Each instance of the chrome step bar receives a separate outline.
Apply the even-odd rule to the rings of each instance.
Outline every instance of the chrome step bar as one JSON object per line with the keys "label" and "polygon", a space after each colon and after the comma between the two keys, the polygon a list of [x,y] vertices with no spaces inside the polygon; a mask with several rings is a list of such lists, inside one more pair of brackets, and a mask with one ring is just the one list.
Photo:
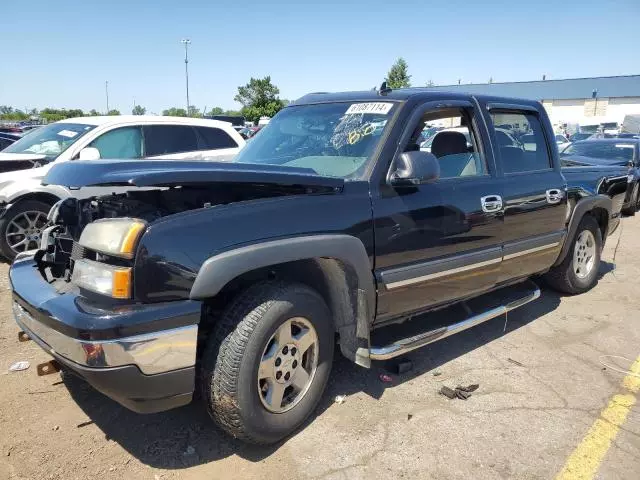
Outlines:
{"label": "chrome step bar", "polygon": [[396,341],[388,345],[379,347],[372,346],[370,349],[370,360],[387,360],[407,353],[411,351],[468,329],[491,319],[498,317],[539,298],[541,293],[540,289],[536,285],[534,290],[526,296],[508,303],[486,311],[468,318],[463,321]]}

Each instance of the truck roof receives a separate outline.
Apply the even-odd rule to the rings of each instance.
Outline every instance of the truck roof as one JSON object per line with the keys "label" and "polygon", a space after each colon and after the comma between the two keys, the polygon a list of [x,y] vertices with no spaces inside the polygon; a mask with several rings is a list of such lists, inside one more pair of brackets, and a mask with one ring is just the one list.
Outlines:
{"label": "truck roof", "polygon": [[541,104],[533,100],[483,95],[473,95],[466,93],[442,90],[435,90],[432,88],[404,88],[400,89],[391,89],[385,94],[372,90],[344,92],[320,92],[310,93],[296,100],[290,105],[299,105],[320,103],[370,101],[406,101],[410,99],[420,101],[430,101],[458,99],[463,100],[468,100],[475,98],[498,103],[511,103],[516,102],[520,104],[529,105],[539,108]]}

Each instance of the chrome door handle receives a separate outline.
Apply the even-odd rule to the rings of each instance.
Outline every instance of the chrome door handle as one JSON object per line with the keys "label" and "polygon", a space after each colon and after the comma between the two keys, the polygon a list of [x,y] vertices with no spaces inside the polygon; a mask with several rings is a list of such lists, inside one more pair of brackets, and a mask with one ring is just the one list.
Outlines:
{"label": "chrome door handle", "polygon": [[503,202],[501,196],[497,195],[491,195],[487,196],[481,197],[481,204],[483,212],[488,213],[492,213],[497,212],[502,210],[503,206]]}
{"label": "chrome door handle", "polygon": [[549,204],[553,204],[560,203],[562,200],[564,195],[563,194],[562,190],[558,189],[550,189],[546,191],[546,197],[547,201]]}

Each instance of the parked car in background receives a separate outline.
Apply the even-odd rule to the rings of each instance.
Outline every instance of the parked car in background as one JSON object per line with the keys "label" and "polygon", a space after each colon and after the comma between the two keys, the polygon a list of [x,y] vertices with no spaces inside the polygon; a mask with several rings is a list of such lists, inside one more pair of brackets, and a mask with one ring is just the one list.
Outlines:
{"label": "parked car in background", "polygon": [[[9,259],[13,259],[17,253],[37,247],[48,212],[54,203],[70,194],[69,190],[54,186],[41,185],[41,181],[53,164],[77,160],[158,158],[226,161],[234,157],[245,143],[241,136],[226,122],[192,118],[149,116],[96,116],[67,119],[36,129],[0,152],[0,254]],[[81,195],[89,189],[74,193]]]}
{"label": "parked car in background", "polygon": [[561,151],[568,146],[571,142],[567,137],[561,134],[555,134],[555,140],[559,151]]}
{"label": "parked car in background", "polygon": [[206,116],[203,118],[214,120],[230,123],[233,128],[237,131],[240,131],[245,128],[246,120],[244,116],[224,115],[214,115],[210,116]]}
{"label": "parked car in background", "polygon": [[573,142],[584,140],[588,139],[589,138],[593,135],[593,133],[585,132],[577,132],[570,136],[570,141]]}
{"label": "parked car in background", "polygon": [[0,151],[1,151],[6,148],[10,145],[14,143],[22,137],[18,134],[12,133],[0,132]]}
{"label": "parked car in background", "polygon": [[622,213],[633,215],[640,207],[640,139],[626,139],[614,138],[612,139],[592,139],[584,141],[574,142],[563,150],[560,155],[563,167],[599,167],[596,171],[602,174],[608,172],[609,177],[626,177],[628,185],[627,193],[621,206]]}
{"label": "parked car in background", "polygon": [[626,133],[620,133],[616,135],[616,138],[631,139],[640,139],[640,134]]}
{"label": "parked car in background", "polygon": [[238,131],[241,136],[246,140],[247,140],[253,137],[259,131],[260,131],[261,127],[246,127]]}
{"label": "parked car in background", "polygon": [[[197,390],[213,420],[233,437],[257,443],[273,443],[294,432],[317,407],[328,380],[336,346],[346,358],[368,369],[375,360],[388,360],[490,320],[537,299],[541,290],[527,279],[539,274],[555,289],[572,295],[586,292],[596,284],[603,245],[620,221],[611,214],[611,197],[587,191],[569,199],[546,109],[538,102],[416,89],[307,95],[281,110],[231,163],[161,162],[88,162],[55,165],[44,182],[62,187],[122,184],[164,189],[80,199],[69,198],[55,205],[40,250],[19,255],[10,270],[15,320],[28,338],[102,392],[136,412],[155,412],[189,404]],[[536,148],[499,144],[494,126],[517,123],[519,131],[533,132]],[[469,138],[455,130],[438,132],[427,153],[417,143],[427,121],[468,126]],[[450,305],[464,306],[458,314],[437,317],[438,310]]]}

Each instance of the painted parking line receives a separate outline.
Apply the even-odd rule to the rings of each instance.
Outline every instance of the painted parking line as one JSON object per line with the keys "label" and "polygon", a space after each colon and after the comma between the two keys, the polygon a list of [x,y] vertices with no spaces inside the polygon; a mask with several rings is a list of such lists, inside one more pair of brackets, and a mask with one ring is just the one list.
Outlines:
{"label": "painted parking line", "polygon": [[620,428],[625,421],[631,409],[636,403],[635,395],[640,389],[640,357],[638,357],[631,367],[629,373],[624,379],[622,385],[626,391],[625,393],[614,395],[609,402],[606,408],[600,413],[600,417],[593,424],[582,441],[569,457],[563,469],[557,476],[555,480],[589,480],[594,478],[605,456],[618,433]]}

